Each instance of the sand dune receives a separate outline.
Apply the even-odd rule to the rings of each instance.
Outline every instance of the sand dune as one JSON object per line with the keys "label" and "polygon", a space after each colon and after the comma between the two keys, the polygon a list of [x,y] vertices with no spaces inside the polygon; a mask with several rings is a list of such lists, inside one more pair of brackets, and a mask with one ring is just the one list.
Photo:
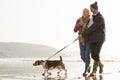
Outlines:
{"label": "sand dune", "polygon": [[[31,57],[37,57],[35,58],[40,57],[48,57],[52,55],[53,54],[58,51],[58,50],[52,47],[44,45],[38,44],[23,43],[7,42],[9,43],[5,42],[0,42],[0,57],[3,58],[11,58],[9,57],[14,58],[24,58],[28,57],[26,58]],[[65,54],[61,54],[63,56],[67,56]]]}

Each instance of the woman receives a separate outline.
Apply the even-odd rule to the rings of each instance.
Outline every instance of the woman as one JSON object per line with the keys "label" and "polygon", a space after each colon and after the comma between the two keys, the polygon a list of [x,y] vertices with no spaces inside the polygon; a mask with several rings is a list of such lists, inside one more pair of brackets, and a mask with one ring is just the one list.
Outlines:
{"label": "woman", "polygon": [[83,11],[83,15],[78,19],[74,28],[74,32],[78,32],[79,46],[80,50],[80,54],[81,58],[85,64],[85,70],[83,74],[83,76],[84,76],[88,75],[86,74],[90,72],[90,48],[89,44],[87,40],[87,37],[84,38],[81,36],[82,32],[86,30],[92,23],[92,19],[90,19],[90,13],[89,9],[85,8]]}

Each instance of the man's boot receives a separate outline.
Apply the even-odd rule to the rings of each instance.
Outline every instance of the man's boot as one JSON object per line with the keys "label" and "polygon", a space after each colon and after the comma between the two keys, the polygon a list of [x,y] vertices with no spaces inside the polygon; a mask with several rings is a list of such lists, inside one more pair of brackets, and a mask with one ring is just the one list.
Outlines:
{"label": "man's boot", "polygon": [[89,75],[91,76],[95,76],[96,74],[97,68],[99,64],[99,61],[94,61],[93,68],[93,70],[91,74]]}
{"label": "man's boot", "polygon": [[103,69],[104,65],[100,62],[102,61],[99,61],[99,72],[100,74],[103,73]]}

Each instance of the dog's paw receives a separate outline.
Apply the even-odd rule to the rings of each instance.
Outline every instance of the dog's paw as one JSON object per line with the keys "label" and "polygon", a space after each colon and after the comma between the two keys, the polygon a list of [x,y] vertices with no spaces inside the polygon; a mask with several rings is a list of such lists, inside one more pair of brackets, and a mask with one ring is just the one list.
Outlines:
{"label": "dog's paw", "polygon": [[42,73],[42,76],[45,76],[45,73]]}
{"label": "dog's paw", "polygon": [[52,75],[52,73],[47,73],[50,75]]}

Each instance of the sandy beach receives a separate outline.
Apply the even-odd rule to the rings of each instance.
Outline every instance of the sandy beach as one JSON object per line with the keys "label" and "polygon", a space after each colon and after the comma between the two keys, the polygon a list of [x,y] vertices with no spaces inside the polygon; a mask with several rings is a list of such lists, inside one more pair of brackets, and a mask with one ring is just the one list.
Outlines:
{"label": "sandy beach", "polygon": [[[21,59],[17,58],[9,58],[11,59],[7,58],[9,59],[0,59],[0,80],[114,80],[112,79],[116,80],[120,80],[120,61],[103,61],[104,65],[104,73],[101,75],[100,76],[98,72],[97,75],[93,77],[83,77],[82,74],[84,70],[84,63],[82,61],[68,60],[64,60],[65,66],[66,64],[67,72],[67,76],[64,76],[64,72],[65,71],[61,72],[61,76],[57,76],[56,73],[57,70],[53,70],[51,71],[52,75],[48,77],[44,77],[42,76],[43,70],[44,69],[40,66],[35,67],[35,66],[32,65],[36,59],[28,58],[30,59],[24,58]],[[92,63],[91,61],[91,65],[92,67]]]}

